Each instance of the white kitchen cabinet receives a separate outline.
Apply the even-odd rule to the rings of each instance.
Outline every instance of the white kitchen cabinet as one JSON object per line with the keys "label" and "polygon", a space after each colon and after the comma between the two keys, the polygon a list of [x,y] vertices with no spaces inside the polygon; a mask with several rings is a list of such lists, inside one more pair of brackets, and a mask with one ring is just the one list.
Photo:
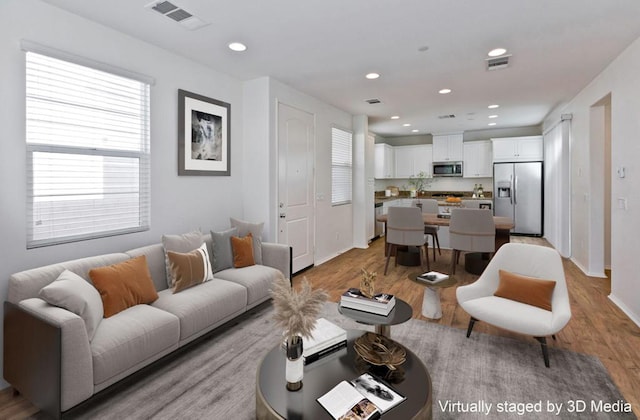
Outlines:
{"label": "white kitchen cabinet", "polygon": [[466,178],[487,178],[492,177],[492,142],[488,140],[484,141],[478,141],[464,142],[463,176]]}
{"label": "white kitchen cabinet", "polygon": [[379,143],[375,145],[375,178],[379,179],[390,178],[395,178],[395,152],[393,147],[385,143]]}
{"label": "white kitchen cabinet", "polygon": [[433,162],[463,161],[463,134],[459,134],[439,135],[433,135]]}
{"label": "white kitchen cabinet", "polygon": [[408,178],[413,176],[417,176],[419,172],[424,172],[428,178],[431,176],[431,170],[432,162],[431,153],[432,145],[413,145],[411,146],[400,146],[394,147],[395,159],[395,178]]}
{"label": "white kitchen cabinet", "polygon": [[538,161],[543,161],[543,140],[542,136],[528,136],[524,137],[516,137],[492,139],[493,153],[493,161],[498,162]]}

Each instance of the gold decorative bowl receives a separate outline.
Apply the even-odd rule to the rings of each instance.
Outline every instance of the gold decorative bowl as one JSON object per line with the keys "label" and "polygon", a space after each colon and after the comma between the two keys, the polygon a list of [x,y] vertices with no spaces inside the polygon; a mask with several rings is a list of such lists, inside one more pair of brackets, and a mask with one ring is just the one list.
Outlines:
{"label": "gold decorative bowl", "polygon": [[387,337],[370,332],[368,332],[355,340],[354,347],[357,354],[368,363],[377,366],[385,366],[390,370],[394,370],[406,361],[406,350],[401,345]]}

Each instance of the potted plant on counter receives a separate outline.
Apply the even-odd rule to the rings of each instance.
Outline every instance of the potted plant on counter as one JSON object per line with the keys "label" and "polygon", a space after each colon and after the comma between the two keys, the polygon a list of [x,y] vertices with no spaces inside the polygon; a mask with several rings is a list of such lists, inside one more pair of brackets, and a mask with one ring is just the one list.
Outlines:
{"label": "potted plant on counter", "polygon": [[[410,190],[413,197],[420,194],[422,192],[431,185],[432,179],[428,177],[424,171],[420,171],[417,175],[413,175],[409,177],[409,185],[411,186]],[[415,195],[413,192],[415,190]]]}

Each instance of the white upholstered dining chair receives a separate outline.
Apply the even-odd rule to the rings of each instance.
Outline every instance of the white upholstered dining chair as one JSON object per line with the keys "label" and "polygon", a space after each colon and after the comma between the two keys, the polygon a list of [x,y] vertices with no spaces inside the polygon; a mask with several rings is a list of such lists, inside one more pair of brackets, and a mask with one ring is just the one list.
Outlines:
{"label": "white upholstered dining chair", "polygon": [[424,232],[424,223],[421,210],[416,207],[389,207],[386,225],[386,259],[384,273],[386,275],[391,254],[395,252],[397,266],[397,254],[399,246],[414,246],[419,248],[421,266],[424,266],[423,261],[426,260],[427,269],[430,270],[428,255],[428,244],[426,236]]}
{"label": "white upholstered dining chair", "polygon": [[[549,357],[545,336],[552,336],[555,340],[555,335],[565,327],[571,318],[570,302],[561,257],[555,249],[536,245],[517,243],[507,243],[500,247],[478,280],[471,284],[458,287],[456,291],[457,300],[461,307],[471,316],[467,332],[469,338],[476,321],[481,321],[512,332],[533,336],[541,343],[545,366],[549,368]],[[540,302],[541,290],[539,284],[546,281],[556,281],[550,292],[546,291],[548,310],[534,305]],[[505,278],[505,272],[517,274]]]}
{"label": "white upholstered dining chair", "polygon": [[456,265],[458,262],[461,251],[470,252],[493,253],[495,250],[495,226],[492,211],[487,209],[457,208],[451,209],[451,216],[449,229],[450,239],[450,246],[452,250],[451,274],[455,274]]}

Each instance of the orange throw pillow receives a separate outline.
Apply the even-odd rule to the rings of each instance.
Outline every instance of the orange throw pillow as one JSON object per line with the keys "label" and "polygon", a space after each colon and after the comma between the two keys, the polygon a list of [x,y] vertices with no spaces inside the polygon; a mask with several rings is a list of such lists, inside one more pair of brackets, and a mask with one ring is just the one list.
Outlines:
{"label": "orange throw pillow", "polygon": [[103,302],[105,319],[137,304],[150,304],[158,298],[149,270],[145,256],[142,255],[117,264],[91,269],[89,275],[94,285],[99,292]]}
{"label": "orange throw pillow", "polygon": [[534,306],[550,311],[552,310],[551,301],[556,282],[552,280],[547,280],[520,275],[503,270],[499,270],[499,278],[500,282],[498,288],[494,294],[496,296],[516,301]]}
{"label": "orange throw pillow", "polygon": [[231,237],[231,241],[233,256],[233,262],[235,268],[240,268],[248,266],[254,265],[255,263],[253,252],[253,240],[252,235],[250,232],[248,235],[242,238],[233,236]]}

